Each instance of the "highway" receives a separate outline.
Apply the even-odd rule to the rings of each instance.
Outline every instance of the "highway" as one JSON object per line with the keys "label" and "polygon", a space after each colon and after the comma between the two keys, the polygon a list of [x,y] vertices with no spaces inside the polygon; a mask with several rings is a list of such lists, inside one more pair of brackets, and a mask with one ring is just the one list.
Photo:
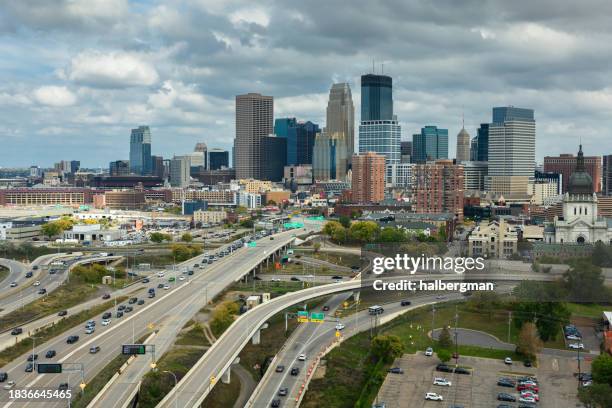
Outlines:
{"label": "highway", "polygon": [[[195,407],[200,405],[216,382],[202,379],[218,379],[227,370],[246,344],[266,321],[276,314],[291,306],[317,297],[335,294],[340,292],[360,289],[361,284],[360,280],[355,280],[310,288],[295,292],[291,292],[256,307],[239,317],[212,346],[207,352],[192,368],[160,403],[160,407],[172,407],[176,398],[179,406],[186,407]],[[493,279],[498,281],[551,280],[556,278],[540,274],[474,274],[469,277],[474,280],[488,281]],[[415,279],[422,279],[464,280],[465,276],[456,274],[413,275]]]}
{"label": "highway", "polygon": [[[119,319],[114,319],[110,325],[105,327],[100,325],[101,315],[94,318],[98,323],[94,334],[86,335],[83,328],[74,328],[48,342],[43,346],[38,346],[35,351],[43,362],[46,350],[53,349],[58,353],[52,362],[71,363],[82,363],[85,368],[85,383],[95,376],[109,361],[120,353],[122,344],[128,344],[153,331],[148,327],[161,328],[168,315],[176,315],[181,308],[192,302],[200,301],[205,302],[207,293],[210,300],[232,282],[240,278],[277,249],[293,240],[294,231],[287,231],[276,235],[274,240],[264,238],[258,242],[256,248],[239,248],[236,254],[222,258],[214,264],[201,269],[196,269],[192,280],[181,281],[177,278],[171,290],[157,290],[158,295],[154,300],[146,299],[145,305],[135,307],[134,311]],[[61,382],[67,382],[77,391],[80,380],[80,373],[69,373],[41,375],[34,373],[25,373],[24,368],[28,354],[22,356],[1,369],[9,374],[9,379],[16,381],[18,387],[50,388],[55,390]],[[201,263],[201,256],[187,261],[178,268],[192,267],[196,263]],[[66,344],[66,337],[72,334],[79,335],[81,339],[75,344]],[[89,354],[89,347],[93,345],[101,346],[101,350],[96,354]],[[65,406],[61,401],[45,406]],[[29,406],[36,403],[20,403],[19,406]],[[10,402],[5,406],[12,406],[15,402]],[[8,391],[0,390],[0,395]],[[173,273],[179,274],[179,269]],[[148,287],[143,285],[143,291]],[[1,400],[6,401],[5,395]]]}
{"label": "highway", "polygon": [[[11,272],[9,276],[0,283],[0,308],[5,309],[7,304],[12,303],[15,295],[29,287],[37,280],[43,279],[46,275],[43,266],[52,261],[58,254],[48,254],[36,258],[32,263],[28,265],[9,259],[0,259],[0,262],[11,265]],[[25,277],[28,270],[32,270],[33,275],[30,279]],[[11,287],[12,282],[16,283],[17,287]]]}
{"label": "highway", "polygon": [[28,269],[28,267],[26,264],[10,259],[0,258],[0,265],[5,267],[9,269],[9,273],[0,283],[0,293],[4,293],[10,289],[10,284],[19,280],[19,278],[24,276]]}

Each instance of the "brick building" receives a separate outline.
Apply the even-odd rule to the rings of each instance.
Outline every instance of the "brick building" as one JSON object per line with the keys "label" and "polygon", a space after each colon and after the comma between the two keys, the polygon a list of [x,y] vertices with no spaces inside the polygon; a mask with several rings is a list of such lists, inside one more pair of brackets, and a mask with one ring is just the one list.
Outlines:
{"label": "brick building", "polygon": [[385,182],[385,156],[371,152],[367,152],[362,154],[353,155],[352,162],[352,200],[356,203],[375,203],[384,200]]}
{"label": "brick building", "polygon": [[[562,175],[562,191],[563,193],[567,192],[570,177],[575,171],[577,164],[577,157],[573,154],[562,154],[559,156],[548,156],[544,157],[544,172],[548,172],[557,173]],[[594,192],[601,192],[602,175],[602,160],[600,156],[584,156],[585,171],[591,176],[593,182]]]}
{"label": "brick building", "polygon": [[420,164],[415,167],[415,179],[413,187],[413,195],[414,209],[416,213],[453,213],[460,221],[463,217],[464,175],[463,166],[453,164],[452,160],[439,160],[432,163]]}

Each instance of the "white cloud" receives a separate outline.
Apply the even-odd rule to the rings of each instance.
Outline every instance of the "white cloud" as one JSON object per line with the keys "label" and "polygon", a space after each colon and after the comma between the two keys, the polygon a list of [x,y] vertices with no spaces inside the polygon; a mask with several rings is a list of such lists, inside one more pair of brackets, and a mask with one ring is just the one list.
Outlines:
{"label": "white cloud", "polygon": [[231,22],[235,24],[248,23],[254,23],[266,27],[270,24],[270,17],[264,10],[257,8],[246,8],[244,9],[240,9],[230,14],[229,18]]}
{"label": "white cloud", "polygon": [[54,107],[64,107],[73,105],[76,103],[77,99],[76,95],[67,88],[63,86],[42,86],[35,90],[33,94],[35,100],[41,104]]}
{"label": "white cloud", "polygon": [[88,51],[80,54],[73,58],[68,69],[64,72],[64,76],[68,79],[80,84],[96,87],[110,87],[149,86],[157,83],[159,77],[156,70],[145,55],[140,55],[121,52],[102,53],[97,51]]}

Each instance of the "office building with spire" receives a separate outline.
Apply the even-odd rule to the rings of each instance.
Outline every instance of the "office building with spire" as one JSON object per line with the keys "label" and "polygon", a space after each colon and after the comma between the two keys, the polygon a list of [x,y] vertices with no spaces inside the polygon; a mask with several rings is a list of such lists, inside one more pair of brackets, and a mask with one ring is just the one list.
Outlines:
{"label": "office building with spire", "polygon": [[470,160],[470,137],[469,133],[465,130],[464,123],[462,128],[457,135],[456,148],[456,159],[457,163],[465,162]]}

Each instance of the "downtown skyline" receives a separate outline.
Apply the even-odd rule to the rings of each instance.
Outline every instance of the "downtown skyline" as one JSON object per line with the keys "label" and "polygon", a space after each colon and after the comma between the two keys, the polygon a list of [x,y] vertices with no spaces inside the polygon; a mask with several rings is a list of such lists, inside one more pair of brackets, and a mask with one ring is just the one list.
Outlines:
{"label": "downtown skyline", "polygon": [[[295,4],[275,8],[273,1],[255,5],[249,3],[169,2],[98,0],[86,9],[62,0],[34,6],[27,1],[9,2],[0,8],[0,48],[7,57],[0,67],[5,80],[0,87],[0,167],[50,166],[59,159],[80,159],[83,167],[106,167],[111,160],[129,157],[129,130],[145,124],[152,128],[152,154],[166,157],[191,151],[197,141],[231,150],[234,135],[234,97],[253,91],[275,97],[274,118],[292,117],[324,126],[329,87],[335,82],[349,82],[353,95],[356,128],[360,120],[360,76],[374,70],[394,77],[394,109],[402,129],[402,140],[408,140],[424,126],[433,125],[449,130],[450,157],[465,114],[465,128],[473,138],[480,123],[488,123],[491,107],[512,105],[535,109],[537,122],[536,160],[541,163],[544,156],[574,152],[579,135],[587,152],[609,143],[611,89],[607,81],[611,67],[609,32],[593,28],[611,6],[605,2],[579,5],[567,2],[561,11],[552,10],[547,1],[527,6],[494,2],[485,7],[440,2],[439,8],[429,8],[420,2],[391,5],[356,14],[354,10],[368,8],[368,3],[339,15],[340,3],[329,2],[313,8]],[[287,26],[296,20],[305,22],[288,31]],[[206,23],[203,29],[195,30],[197,18]],[[135,20],[143,21],[138,28],[128,23]]]}

